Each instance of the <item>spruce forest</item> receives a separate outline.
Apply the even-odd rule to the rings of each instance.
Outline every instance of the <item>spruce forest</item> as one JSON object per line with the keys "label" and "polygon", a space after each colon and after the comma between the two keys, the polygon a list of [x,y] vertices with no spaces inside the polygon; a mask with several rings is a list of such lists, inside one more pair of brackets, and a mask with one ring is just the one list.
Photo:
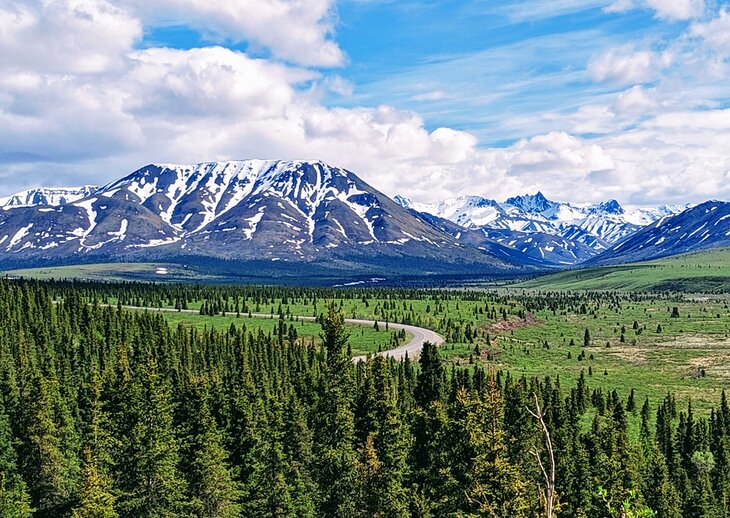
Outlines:
{"label": "spruce forest", "polygon": [[[506,291],[282,288],[0,280],[0,517],[43,517],[104,518],[175,517],[609,517],[707,518],[730,516],[730,407],[725,393],[726,343],[730,312],[723,299],[695,301],[671,294],[510,293]],[[397,322],[430,328],[445,338],[444,345],[425,344],[418,358],[389,358],[375,354],[409,340],[406,334],[388,328]],[[352,317],[373,319],[375,326],[357,326],[344,321]],[[367,361],[352,362],[353,351],[372,353]]]}

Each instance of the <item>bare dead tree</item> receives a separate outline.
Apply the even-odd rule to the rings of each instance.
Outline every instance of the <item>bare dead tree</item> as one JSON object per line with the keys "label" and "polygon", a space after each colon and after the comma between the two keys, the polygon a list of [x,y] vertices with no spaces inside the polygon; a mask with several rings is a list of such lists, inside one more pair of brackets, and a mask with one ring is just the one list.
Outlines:
{"label": "bare dead tree", "polygon": [[528,412],[539,422],[543,433],[545,446],[548,458],[548,468],[546,469],[539,451],[536,447],[530,450],[530,454],[534,456],[543,475],[545,482],[545,488],[541,496],[544,500],[546,518],[553,518],[555,498],[555,464],[554,453],[550,434],[544,420],[544,415],[539,403],[538,395],[533,393],[535,404],[535,411],[527,407]]}

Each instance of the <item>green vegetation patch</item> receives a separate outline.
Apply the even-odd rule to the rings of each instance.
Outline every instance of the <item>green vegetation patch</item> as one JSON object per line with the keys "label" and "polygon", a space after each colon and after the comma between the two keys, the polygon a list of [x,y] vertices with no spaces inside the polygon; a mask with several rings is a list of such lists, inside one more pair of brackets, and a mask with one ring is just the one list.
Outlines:
{"label": "green vegetation patch", "polygon": [[634,264],[601,267],[566,271],[529,280],[513,285],[514,288],[546,290],[610,290],[633,291],[676,291],[700,293],[723,293],[730,292],[730,249],[719,249],[688,254]]}

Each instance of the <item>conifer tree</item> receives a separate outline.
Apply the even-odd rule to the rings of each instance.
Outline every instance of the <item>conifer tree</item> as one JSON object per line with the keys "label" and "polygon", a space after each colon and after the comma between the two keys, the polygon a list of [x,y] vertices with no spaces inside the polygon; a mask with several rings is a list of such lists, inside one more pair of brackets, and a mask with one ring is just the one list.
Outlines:
{"label": "conifer tree", "polygon": [[131,517],[142,515],[174,516],[185,508],[185,482],[178,472],[179,446],[173,428],[173,405],[169,381],[160,373],[157,361],[150,357],[146,362],[138,364],[135,377],[131,380],[124,414],[120,416],[122,421],[121,443],[115,463],[117,475],[116,483],[121,492],[118,505],[121,517]]}
{"label": "conifer tree", "polygon": [[445,392],[444,381],[445,371],[436,345],[429,342],[425,342],[421,351],[419,360],[420,370],[418,374],[414,395],[416,403],[423,408],[427,407],[431,402],[442,400]]}
{"label": "conifer tree", "polygon": [[115,509],[115,498],[110,491],[111,481],[110,477],[99,469],[99,462],[90,448],[87,448],[85,452],[86,461],[83,470],[83,481],[80,493],[80,501],[78,506],[72,511],[72,518],[116,518],[119,516]]}
{"label": "conifer tree", "polygon": [[30,498],[27,492],[25,484],[20,475],[17,468],[17,457],[12,442],[12,435],[2,396],[0,396],[0,516],[10,518],[28,518],[32,516],[32,509],[30,505]]}
{"label": "conifer tree", "polygon": [[[475,454],[467,474],[467,488],[466,492],[467,508],[471,513],[483,516],[508,516],[517,518],[529,516],[528,487],[520,475],[518,468],[509,461],[506,454],[507,450],[504,441],[504,432],[502,427],[503,411],[502,395],[491,372],[487,389],[476,401],[466,403],[467,409],[466,431],[469,435],[463,439],[471,445]],[[456,397],[463,400],[468,395],[463,391]]]}
{"label": "conifer tree", "polygon": [[355,498],[357,486],[356,455],[353,448],[354,438],[354,416],[352,408],[352,396],[354,389],[351,374],[352,364],[343,352],[348,340],[343,314],[336,309],[334,305],[329,305],[327,315],[322,324],[323,332],[322,337],[327,356],[322,380],[321,393],[316,415],[315,444],[314,442],[315,476],[320,492],[318,506],[319,514],[326,517],[349,518],[356,514]]}
{"label": "conifer tree", "polygon": [[60,512],[68,506],[76,488],[79,467],[75,452],[74,430],[71,417],[68,413],[60,394],[58,384],[54,376],[47,378],[39,373],[33,377],[27,400],[25,424],[26,437],[22,450],[23,473],[26,480],[33,505],[39,512],[52,513]]}
{"label": "conifer tree", "polygon": [[241,515],[238,503],[240,492],[234,480],[228,464],[229,455],[225,450],[222,436],[209,407],[207,392],[202,381],[196,381],[188,392],[187,405],[190,410],[188,440],[186,445],[188,462],[187,476],[191,499],[191,508],[196,515],[220,518],[231,518]]}
{"label": "conifer tree", "polygon": [[90,413],[90,423],[86,441],[85,454],[85,462],[83,468],[79,504],[73,509],[72,518],[117,518],[118,514],[115,509],[116,498],[113,494],[112,479],[109,472],[111,461],[111,450],[115,441],[109,436],[109,421],[103,407],[101,396],[101,386],[97,371],[94,364],[90,390],[92,399]]}

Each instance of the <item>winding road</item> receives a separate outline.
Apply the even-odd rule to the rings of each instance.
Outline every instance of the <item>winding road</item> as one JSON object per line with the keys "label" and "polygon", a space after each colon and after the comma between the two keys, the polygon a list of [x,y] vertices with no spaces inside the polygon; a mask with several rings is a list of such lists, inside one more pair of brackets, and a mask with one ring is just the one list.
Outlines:
{"label": "winding road", "polygon": [[[432,330],[410,325],[394,323],[388,323],[389,329],[398,330],[404,330],[412,335],[411,339],[407,342],[395,348],[372,354],[387,357],[391,357],[397,360],[403,359],[407,354],[410,359],[417,358],[425,342],[430,342],[436,345],[441,345],[444,341],[443,337]],[[198,310],[180,310],[173,308],[157,308],[130,306],[123,306],[123,308],[130,310],[144,310],[162,312],[187,313],[198,314]],[[356,325],[364,325],[373,326],[376,321],[363,319],[352,319],[346,318],[344,323]],[[258,318],[271,318],[271,314],[253,313],[250,316]],[[353,362],[365,361],[369,355],[360,355],[352,358]],[[293,316],[306,321],[312,321],[317,320],[312,316]]]}

